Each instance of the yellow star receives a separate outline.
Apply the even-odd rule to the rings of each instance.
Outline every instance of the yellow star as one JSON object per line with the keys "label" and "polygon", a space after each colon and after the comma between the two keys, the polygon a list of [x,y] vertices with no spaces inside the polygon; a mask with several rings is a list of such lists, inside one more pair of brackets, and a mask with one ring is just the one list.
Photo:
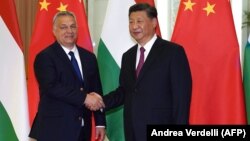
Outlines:
{"label": "yellow star", "polygon": [[56,9],[59,11],[68,11],[66,9],[68,5],[67,4],[65,5],[64,6],[62,2],[60,2],[60,7]]}
{"label": "yellow star", "polygon": [[192,3],[192,1],[190,0],[186,1],[188,2],[183,2],[185,6],[185,7],[184,11],[189,10],[193,11],[193,8],[192,10],[193,6],[194,5],[197,3]]}
{"label": "yellow star", "polygon": [[202,9],[207,12],[207,16],[211,13],[215,13],[214,9],[215,5],[216,4],[211,5],[208,1],[207,4],[208,5],[204,8]]}
{"label": "yellow star", "polygon": [[44,9],[47,11],[48,11],[48,5],[49,5],[51,4],[46,2],[48,1],[44,0],[42,1],[44,2],[39,2],[41,6],[40,11]]}

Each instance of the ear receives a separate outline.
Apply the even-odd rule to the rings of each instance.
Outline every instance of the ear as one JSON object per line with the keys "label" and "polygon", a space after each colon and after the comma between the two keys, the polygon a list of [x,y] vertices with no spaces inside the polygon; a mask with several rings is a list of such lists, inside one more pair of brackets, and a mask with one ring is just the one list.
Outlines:
{"label": "ear", "polygon": [[54,37],[55,35],[55,27],[53,27],[52,30]]}
{"label": "ear", "polygon": [[157,18],[153,18],[152,21],[154,29],[155,27],[156,29],[156,27],[158,23],[158,22]]}

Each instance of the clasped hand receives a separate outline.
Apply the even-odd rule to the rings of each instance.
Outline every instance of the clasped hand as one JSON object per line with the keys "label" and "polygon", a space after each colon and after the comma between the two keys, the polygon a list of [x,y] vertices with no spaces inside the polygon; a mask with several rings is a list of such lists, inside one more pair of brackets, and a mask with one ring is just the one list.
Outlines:
{"label": "clasped hand", "polygon": [[95,111],[100,110],[102,112],[104,107],[105,107],[103,100],[101,96],[101,95],[98,94],[94,92],[90,92],[92,93],[88,93],[84,102],[84,105],[89,109],[92,111]]}

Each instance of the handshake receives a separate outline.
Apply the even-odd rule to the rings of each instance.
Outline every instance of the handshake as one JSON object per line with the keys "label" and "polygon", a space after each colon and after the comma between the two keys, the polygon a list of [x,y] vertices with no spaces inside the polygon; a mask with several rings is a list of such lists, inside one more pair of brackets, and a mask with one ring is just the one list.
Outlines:
{"label": "handshake", "polygon": [[98,94],[94,92],[90,92],[92,93],[88,93],[85,99],[84,104],[86,107],[92,111],[94,111],[101,110],[99,111],[103,112],[103,108],[105,108],[105,105],[101,96],[101,95]]}

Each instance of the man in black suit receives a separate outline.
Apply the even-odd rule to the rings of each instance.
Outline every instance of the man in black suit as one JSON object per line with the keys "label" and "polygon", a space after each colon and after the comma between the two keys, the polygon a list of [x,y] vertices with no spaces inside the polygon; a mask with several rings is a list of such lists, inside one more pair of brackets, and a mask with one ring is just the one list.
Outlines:
{"label": "man in black suit", "polygon": [[[90,92],[96,92],[102,95],[102,91],[96,57],[94,54],[76,45],[77,35],[77,25],[75,15],[70,12],[64,11],[56,14],[53,20],[53,31],[56,41],[38,54],[36,57],[34,65],[35,73],[39,86],[40,100],[37,114],[31,130],[30,136],[37,139],[39,141],[90,141],[91,135],[91,120],[92,112],[87,107],[92,107],[92,109],[99,108],[104,106],[100,95],[88,94]],[[100,141],[104,141],[105,131],[105,113],[99,110],[94,112],[94,117],[96,125],[96,135]],[[75,58],[78,69],[78,74],[71,62]]]}
{"label": "man in black suit", "polygon": [[[180,45],[164,40],[156,35],[157,17],[157,12],[156,8],[144,3],[139,3],[130,7],[129,12],[129,29],[131,35],[138,43],[123,54],[119,82],[119,87],[115,90],[104,96],[104,101],[106,110],[117,107],[124,104],[124,115],[125,137],[125,141],[146,141],[146,126],[149,124],[188,124],[189,118],[189,111],[191,95],[192,83],[190,68],[184,49]],[[139,73],[138,70],[140,64],[143,64]],[[145,51],[141,53],[141,48]]]}

